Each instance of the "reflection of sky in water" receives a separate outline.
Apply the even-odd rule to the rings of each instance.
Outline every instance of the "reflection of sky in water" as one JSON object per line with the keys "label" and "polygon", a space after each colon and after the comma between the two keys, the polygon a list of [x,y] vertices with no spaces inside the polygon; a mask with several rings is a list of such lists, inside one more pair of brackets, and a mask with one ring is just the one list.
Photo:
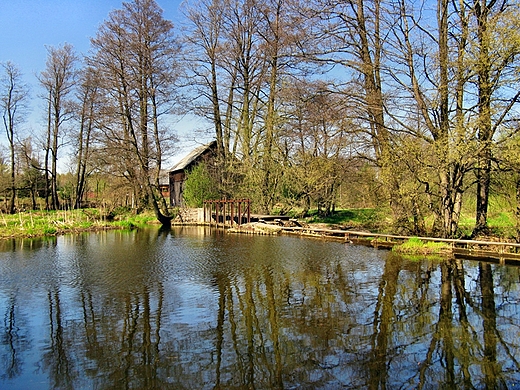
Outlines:
{"label": "reflection of sky in water", "polygon": [[[465,381],[477,387],[518,383],[520,379],[518,363],[520,325],[518,268],[458,261],[444,263],[440,260],[404,260],[387,251],[319,240],[290,237],[255,237],[216,233],[204,228],[186,228],[159,235],[155,229],[127,232],[117,231],[65,236],[44,240],[20,241],[0,246],[0,388],[67,388],[156,387],[211,388],[218,383],[224,387],[297,387],[318,388],[413,387],[426,380],[426,387],[442,387],[452,374],[454,386]],[[491,287],[493,305],[485,304],[480,290]],[[493,352],[494,360],[484,359],[484,351]],[[485,272],[493,273],[486,283]]]}
{"label": "reflection of sky in water", "polygon": [[214,294],[207,286],[199,285],[195,283],[190,283],[180,282],[175,284],[175,288],[179,300],[178,304],[174,304],[173,310],[169,313],[170,321],[177,324],[186,324],[190,326],[196,327],[213,323],[216,313],[218,301]]}

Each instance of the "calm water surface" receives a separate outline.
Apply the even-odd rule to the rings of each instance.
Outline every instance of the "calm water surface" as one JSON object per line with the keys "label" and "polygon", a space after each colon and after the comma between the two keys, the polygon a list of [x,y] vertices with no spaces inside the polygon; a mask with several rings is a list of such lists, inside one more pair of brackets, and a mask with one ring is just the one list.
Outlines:
{"label": "calm water surface", "polygon": [[233,235],[201,228],[180,228],[167,232],[148,230],[128,232],[114,231],[36,240],[0,241],[0,389],[114,389],[211,389],[215,388],[304,389],[513,388],[520,385],[520,273],[518,267],[462,260],[403,259],[388,252],[365,247],[291,237],[268,237]]}

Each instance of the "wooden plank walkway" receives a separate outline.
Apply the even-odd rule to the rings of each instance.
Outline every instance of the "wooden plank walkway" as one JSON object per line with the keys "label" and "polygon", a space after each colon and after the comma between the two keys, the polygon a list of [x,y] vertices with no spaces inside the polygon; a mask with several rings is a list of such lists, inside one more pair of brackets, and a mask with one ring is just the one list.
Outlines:
{"label": "wooden plank walkway", "polygon": [[386,248],[390,249],[395,245],[402,243],[413,237],[415,237],[425,242],[441,242],[449,244],[454,255],[460,257],[480,259],[487,259],[501,263],[516,262],[520,261],[520,243],[488,241],[450,239],[382,234],[361,231],[305,227],[281,227],[282,231],[287,234],[295,234],[344,240],[344,242],[357,244],[370,245],[375,247]]}

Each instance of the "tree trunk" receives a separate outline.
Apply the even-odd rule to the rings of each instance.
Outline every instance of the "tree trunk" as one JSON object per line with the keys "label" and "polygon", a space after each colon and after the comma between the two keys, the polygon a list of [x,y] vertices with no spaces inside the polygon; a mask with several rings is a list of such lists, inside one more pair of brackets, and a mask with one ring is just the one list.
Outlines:
{"label": "tree trunk", "polygon": [[520,244],[520,173],[515,174],[516,178],[515,182],[516,186],[516,208],[515,212],[516,222],[516,242]]}
{"label": "tree trunk", "polygon": [[55,111],[55,121],[53,129],[52,139],[51,154],[51,188],[52,210],[58,210],[60,206],[58,191],[57,167],[58,151],[58,139],[59,117],[59,109]]}
{"label": "tree trunk", "polygon": [[477,179],[476,224],[472,235],[475,236],[487,230],[487,215],[489,198],[491,169],[491,150],[490,145],[492,141],[493,134],[491,121],[491,96],[492,92],[491,71],[491,63],[489,51],[488,23],[489,6],[486,0],[476,1],[474,8],[477,21],[478,59],[477,67],[478,85],[478,138],[480,151],[478,156]]}
{"label": "tree trunk", "polygon": [[47,124],[47,129],[45,149],[45,159],[44,163],[45,181],[45,202],[46,210],[50,210],[49,196],[50,196],[49,192],[50,186],[49,163],[49,159],[51,144],[51,118],[52,114],[51,109],[51,101],[52,91],[49,91],[48,111]]}

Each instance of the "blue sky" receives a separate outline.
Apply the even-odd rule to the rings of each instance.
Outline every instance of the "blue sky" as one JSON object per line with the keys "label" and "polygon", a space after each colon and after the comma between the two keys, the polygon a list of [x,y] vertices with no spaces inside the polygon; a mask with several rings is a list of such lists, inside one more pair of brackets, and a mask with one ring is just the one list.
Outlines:
{"label": "blue sky", "polygon": [[[12,61],[22,72],[31,89],[31,113],[26,127],[29,132],[39,131],[43,114],[41,107],[43,103],[38,97],[40,91],[36,77],[44,68],[47,54],[46,46],[57,46],[67,43],[72,44],[79,55],[88,53],[90,42],[90,37],[94,37],[99,27],[107,17],[110,11],[121,8],[122,0],[0,0],[0,62]],[[164,11],[163,16],[168,19],[173,21],[176,27],[182,18],[179,8],[181,0],[155,0]],[[5,138],[0,132],[0,141]]]}
{"label": "blue sky", "polygon": [[[85,54],[89,47],[89,39],[95,35],[98,28],[107,17],[110,11],[121,8],[122,0],[0,0],[0,62],[10,60],[19,66],[25,74],[33,74],[42,70],[45,66],[46,52],[45,45],[55,46],[65,43],[71,43],[79,53]],[[176,24],[181,17],[178,10],[181,0],[158,0],[158,4],[163,8],[165,17],[171,20]]]}

